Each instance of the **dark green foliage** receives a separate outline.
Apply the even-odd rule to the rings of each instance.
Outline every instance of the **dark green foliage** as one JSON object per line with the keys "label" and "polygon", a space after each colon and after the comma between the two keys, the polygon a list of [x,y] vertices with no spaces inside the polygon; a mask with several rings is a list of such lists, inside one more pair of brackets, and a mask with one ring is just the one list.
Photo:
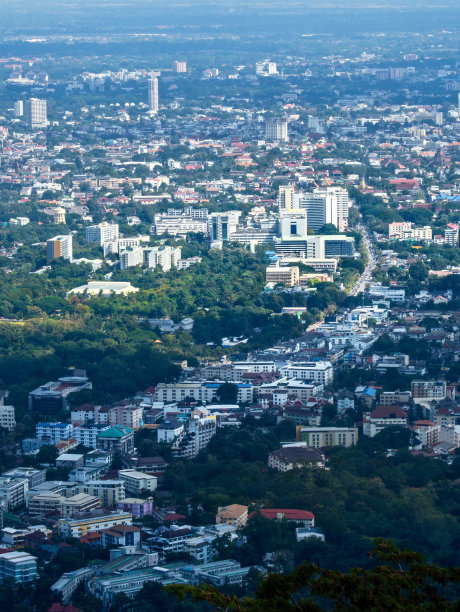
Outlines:
{"label": "dark green foliage", "polygon": [[457,610],[459,605],[458,590],[460,583],[460,568],[445,569],[425,562],[424,557],[409,550],[400,550],[391,542],[378,539],[370,556],[372,564],[369,569],[354,567],[345,573],[325,569],[314,563],[302,565],[289,575],[271,574],[261,583],[254,598],[239,599],[236,595],[228,596],[213,587],[205,586],[196,587],[173,585],[166,587],[167,591],[183,598],[188,597],[211,604],[214,610],[245,612],[265,612],[273,610],[281,612],[319,612],[323,610],[345,611],[378,610],[385,612],[404,612],[424,609],[442,611]]}

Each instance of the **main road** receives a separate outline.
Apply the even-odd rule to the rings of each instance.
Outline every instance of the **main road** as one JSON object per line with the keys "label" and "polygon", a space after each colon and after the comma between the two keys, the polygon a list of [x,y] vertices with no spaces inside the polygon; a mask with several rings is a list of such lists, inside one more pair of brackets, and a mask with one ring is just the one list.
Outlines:
{"label": "main road", "polygon": [[375,250],[371,240],[370,234],[368,228],[364,225],[359,225],[358,228],[361,232],[368,254],[368,262],[365,269],[351,290],[351,295],[355,296],[364,291],[367,283],[371,282],[372,278],[372,273],[377,265],[377,258]]}

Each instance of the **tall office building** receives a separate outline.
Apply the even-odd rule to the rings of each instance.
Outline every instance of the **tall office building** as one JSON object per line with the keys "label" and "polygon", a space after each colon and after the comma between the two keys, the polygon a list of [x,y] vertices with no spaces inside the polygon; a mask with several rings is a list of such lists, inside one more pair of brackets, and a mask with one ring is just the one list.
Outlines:
{"label": "tall office building", "polygon": [[321,227],[327,223],[337,224],[337,203],[333,196],[323,192],[319,193],[302,193],[294,194],[293,200],[294,204],[294,208],[299,208],[307,210],[308,229],[312,229],[317,232]]}
{"label": "tall office building", "polygon": [[288,142],[288,124],[287,120],[266,120],[265,130],[266,140],[272,140],[282,142]]}
{"label": "tall office building", "polygon": [[32,98],[27,100],[25,104],[25,115],[29,128],[33,129],[37,129],[46,128],[48,124],[47,117],[47,104],[46,100],[36,98]]}
{"label": "tall office building", "polygon": [[282,239],[287,240],[291,238],[307,238],[307,214],[305,210],[290,210],[285,210],[281,211],[280,220],[280,231]]}
{"label": "tall office building", "polygon": [[344,231],[348,228],[349,205],[349,196],[347,190],[339,187],[329,187],[325,189],[317,189],[311,193],[297,193],[293,195],[293,208],[306,208],[308,219],[308,228],[317,231],[325,224],[332,224],[336,226],[339,231]]}
{"label": "tall office building", "polygon": [[280,211],[285,210],[291,210],[293,207],[293,199],[294,191],[292,187],[284,185],[280,186],[279,187],[278,200],[278,204]]}
{"label": "tall office building", "polygon": [[173,64],[173,68],[174,72],[179,73],[186,73],[187,71],[187,65],[185,61],[179,61],[175,60]]}
{"label": "tall office building", "polygon": [[58,258],[62,258],[67,260],[72,261],[73,257],[72,246],[72,235],[60,235],[52,238],[47,241],[47,262],[49,263],[54,260]]}
{"label": "tall office building", "polygon": [[99,246],[103,246],[105,242],[114,241],[118,240],[119,236],[119,225],[105,222],[103,222],[96,225],[88,226],[86,228],[86,242],[94,242],[99,244]]}
{"label": "tall office building", "polygon": [[14,116],[17,118],[22,117],[24,113],[24,104],[22,100],[19,100],[14,103]]}
{"label": "tall office building", "polygon": [[158,84],[158,76],[151,76],[148,81],[148,99],[149,113],[154,114],[158,113],[159,107]]}
{"label": "tall office building", "polygon": [[211,241],[228,241],[231,235],[236,232],[239,221],[241,215],[241,211],[228,211],[224,213],[216,212],[211,214],[208,218],[208,230]]}

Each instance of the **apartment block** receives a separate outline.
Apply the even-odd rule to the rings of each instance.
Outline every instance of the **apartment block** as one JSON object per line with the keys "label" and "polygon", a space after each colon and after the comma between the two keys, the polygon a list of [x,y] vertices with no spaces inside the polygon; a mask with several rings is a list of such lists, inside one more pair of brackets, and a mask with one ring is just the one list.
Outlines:
{"label": "apartment block", "polygon": [[129,513],[118,511],[110,514],[77,519],[63,518],[58,520],[58,534],[63,537],[72,537],[79,538],[85,535],[89,532],[94,531],[98,532],[102,529],[106,529],[121,524],[128,525],[132,525],[132,515]]}
{"label": "apartment block", "polygon": [[332,364],[326,361],[317,361],[319,362],[293,363],[279,369],[282,377],[294,378],[300,380],[305,380],[317,382],[326,386],[332,383],[334,376],[334,372]]}
{"label": "apartment block", "polygon": [[216,517],[216,524],[223,524],[236,526],[241,527],[245,525],[247,521],[248,517],[248,506],[237,504],[232,504],[227,506],[219,507]]}
{"label": "apartment block", "polygon": [[74,428],[71,424],[62,422],[51,423],[49,422],[39,422],[36,426],[36,437],[40,440],[46,439],[51,444],[56,444],[62,440],[67,440],[73,437]]}
{"label": "apartment block", "polygon": [[445,381],[421,380],[413,380],[411,383],[411,394],[414,399],[433,399],[440,400],[445,398],[447,394],[446,383]]}
{"label": "apartment block", "polygon": [[157,477],[132,469],[126,469],[124,470],[119,470],[119,479],[125,484],[125,490],[129,493],[137,495],[142,492],[149,491],[154,491],[157,487]]}
{"label": "apartment block", "polygon": [[34,581],[38,578],[37,565],[37,558],[27,553],[18,551],[17,551],[0,554],[0,580],[2,581],[10,579],[19,584],[26,584]]}
{"label": "apartment block", "polygon": [[105,242],[113,241],[117,241],[119,237],[119,225],[117,224],[103,222],[96,225],[87,226],[85,230],[86,236],[86,242],[92,242],[97,244],[102,247]]}
{"label": "apartment block", "polygon": [[93,480],[86,483],[78,483],[77,487],[80,492],[99,498],[103,507],[107,508],[116,506],[121,501],[125,499],[125,483],[121,480]]}
{"label": "apartment block", "polygon": [[282,267],[278,266],[271,266],[266,268],[266,282],[269,283],[282,284],[288,287],[293,287],[299,284],[299,277],[300,275],[298,266],[286,267]]}
{"label": "apartment block", "polygon": [[73,257],[72,244],[72,235],[59,235],[47,240],[47,262],[50,263],[55,259],[62,258],[67,260],[72,261]]}
{"label": "apartment block", "polygon": [[[168,383],[159,383],[155,389],[155,401],[161,401],[169,403],[182,400],[188,397],[205,402],[211,403],[217,400],[217,392],[220,386],[225,381],[207,381],[205,382],[190,382]],[[236,383],[238,391],[236,400],[240,403],[253,401],[253,386],[249,383]]]}
{"label": "apartment block", "polygon": [[100,432],[97,437],[96,448],[106,451],[112,451],[119,454],[128,453],[132,453],[134,446],[134,430],[130,428],[118,425],[112,426],[110,428]]}
{"label": "apartment block", "polygon": [[332,427],[299,427],[297,430],[297,440],[300,441],[306,442],[306,444],[315,448],[321,448],[331,446],[342,446],[349,447],[355,445],[358,439],[358,428]]}
{"label": "apartment block", "polygon": [[4,405],[0,405],[0,427],[1,427],[10,431],[14,430],[16,426],[15,414],[15,410],[13,406]]}
{"label": "apartment block", "polygon": [[2,476],[0,479],[0,500],[4,501],[5,505],[8,510],[16,508],[23,505],[25,501],[26,494],[29,488],[29,484],[27,479],[23,479],[11,478]]}

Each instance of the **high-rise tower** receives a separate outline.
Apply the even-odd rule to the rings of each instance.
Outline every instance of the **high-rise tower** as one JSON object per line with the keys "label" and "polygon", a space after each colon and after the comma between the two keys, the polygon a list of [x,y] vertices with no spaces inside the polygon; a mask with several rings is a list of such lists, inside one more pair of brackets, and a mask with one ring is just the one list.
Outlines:
{"label": "high-rise tower", "polygon": [[34,129],[46,128],[48,124],[47,117],[47,102],[43,99],[32,98],[27,100],[25,104],[25,117],[28,124],[29,128]]}
{"label": "high-rise tower", "polygon": [[150,77],[148,81],[148,99],[149,113],[154,114],[158,113],[159,107],[158,84],[158,76],[156,75]]}

